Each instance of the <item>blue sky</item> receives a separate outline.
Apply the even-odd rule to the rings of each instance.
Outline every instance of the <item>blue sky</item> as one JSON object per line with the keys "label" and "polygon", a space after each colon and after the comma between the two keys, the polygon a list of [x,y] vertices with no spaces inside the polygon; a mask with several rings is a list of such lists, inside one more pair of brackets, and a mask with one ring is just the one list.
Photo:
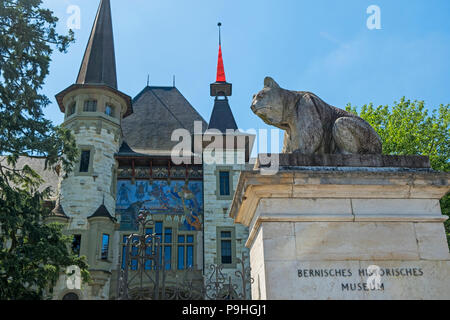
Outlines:
{"label": "blue sky", "polygon": [[[359,106],[372,102],[376,105],[391,104],[404,96],[410,99],[424,100],[430,109],[450,102],[450,0],[346,0],[342,1],[330,0],[190,0],[111,0],[113,18],[119,89],[133,97],[144,88],[149,74],[151,85],[170,85],[175,74],[177,87],[208,122],[214,101],[209,95],[209,84],[215,81],[218,45],[217,22],[222,21],[223,52],[227,81],[233,83],[233,97],[229,100],[238,124],[243,129],[268,127],[250,111],[252,95],[262,89],[264,76],[271,75],[285,89],[313,91],[329,104],[342,108],[348,103]],[[81,28],[75,31],[76,43],[71,45],[68,54],[53,53],[50,73],[43,90],[54,102],[46,110],[46,116],[59,125],[64,118],[57,107],[54,95],[75,82],[98,5],[99,0],[44,0],[44,6],[51,8],[60,19],[59,32],[65,32],[68,18],[67,8],[72,4],[81,8]],[[370,15],[365,11],[372,4],[381,8],[381,30],[369,30],[365,24]]]}

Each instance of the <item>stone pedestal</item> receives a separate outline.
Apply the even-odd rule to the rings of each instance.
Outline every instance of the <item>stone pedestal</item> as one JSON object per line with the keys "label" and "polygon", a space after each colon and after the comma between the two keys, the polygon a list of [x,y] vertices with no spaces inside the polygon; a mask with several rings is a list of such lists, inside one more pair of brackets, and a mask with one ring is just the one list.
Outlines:
{"label": "stone pedestal", "polygon": [[252,286],[252,299],[450,299],[450,256],[443,224],[447,217],[442,215],[439,201],[449,190],[450,174],[437,172],[430,169],[426,157],[393,157],[381,156],[376,159],[362,156],[326,156],[282,155],[280,159],[280,170],[276,175],[266,176],[261,174],[259,166],[253,171],[242,172],[231,211],[231,215],[236,222],[249,226],[250,232],[246,246],[250,248],[250,260],[254,282]]}

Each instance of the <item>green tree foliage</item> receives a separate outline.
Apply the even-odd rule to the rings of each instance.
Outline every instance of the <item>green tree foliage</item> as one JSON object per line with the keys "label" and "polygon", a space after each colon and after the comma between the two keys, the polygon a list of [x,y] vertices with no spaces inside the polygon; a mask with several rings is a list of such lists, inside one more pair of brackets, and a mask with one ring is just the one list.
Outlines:
{"label": "green tree foliage", "polygon": [[[383,144],[383,153],[393,155],[426,155],[430,157],[431,166],[435,170],[450,172],[450,105],[441,105],[431,112],[425,108],[425,103],[422,101],[412,101],[402,98],[399,103],[395,102],[393,107],[385,106],[380,106],[376,108],[371,104],[362,106],[358,115],[371,124],[377,132],[382,140]],[[443,213],[450,216],[450,195],[446,195],[441,201],[441,206]],[[446,227],[447,237],[450,247],[450,221],[446,221]],[[357,108],[348,104],[346,110],[358,114]]]}
{"label": "green tree foliage", "polygon": [[44,207],[44,199],[48,199],[52,189],[39,190],[42,181],[40,176],[28,166],[17,167],[18,157],[28,157],[45,159],[45,169],[69,173],[79,153],[76,147],[75,141],[69,131],[52,125],[50,121],[44,118],[43,110],[50,102],[46,96],[40,93],[45,79],[49,72],[50,56],[55,48],[62,52],[66,52],[68,46],[73,40],[73,31],[66,36],[60,35],[55,31],[57,19],[50,10],[42,8],[42,0],[1,0],[0,5],[0,243],[0,299],[42,299],[68,265],[77,265],[81,268],[84,279],[88,280],[87,266],[84,259],[74,256],[68,246],[70,240],[63,235],[61,226],[43,224],[50,211]]}

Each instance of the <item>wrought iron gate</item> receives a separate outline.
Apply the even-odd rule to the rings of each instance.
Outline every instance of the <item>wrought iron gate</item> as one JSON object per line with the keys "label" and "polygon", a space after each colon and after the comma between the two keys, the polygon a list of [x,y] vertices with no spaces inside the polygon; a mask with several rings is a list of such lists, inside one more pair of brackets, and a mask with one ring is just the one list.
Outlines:
{"label": "wrought iron gate", "polygon": [[127,238],[125,250],[124,265],[118,265],[117,299],[122,300],[243,300],[250,299],[249,290],[253,280],[250,276],[250,268],[246,266],[246,257],[243,253],[241,257],[236,259],[241,270],[235,272],[233,276],[226,275],[222,265],[213,264],[208,267],[212,274],[206,279],[195,279],[195,272],[193,268],[181,271],[166,270],[166,265],[161,248],[161,238],[155,234],[145,234],[146,227],[155,223],[149,218],[150,212],[144,209],[140,212],[137,220],[139,227],[139,234],[132,234]]}

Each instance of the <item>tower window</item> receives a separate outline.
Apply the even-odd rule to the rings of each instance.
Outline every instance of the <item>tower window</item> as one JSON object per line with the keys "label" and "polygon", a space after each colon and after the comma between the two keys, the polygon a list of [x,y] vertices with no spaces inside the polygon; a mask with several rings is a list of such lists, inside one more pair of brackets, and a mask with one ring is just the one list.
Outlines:
{"label": "tower window", "polygon": [[75,114],[76,110],[76,102],[73,102],[69,107],[68,112],[68,116],[70,116],[74,114]]}
{"label": "tower window", "polygon": [[81,173],[85,173],[89,172],[89,168],[91,153],[90,155],[91,151],[89,150],[84,150],[81,152],[80,165],[80,171]]}
{"label": "tower window", "polygon": [[107,234],[103,234],[102,237],[101,255],[101,259],[103,260],[107,260],[108,259],[109,251],[109,237],[111,237]]}
{"label": "tower window", "polygon": [[110,105],[107,104],[105,108],[105,114],[109,116],[114,117],[114,107]]}
{"label": "tower window", "polygon": [[72,243],[72,251],[74,255],[80,256],[81,242],[81,235],[74,235],[74,237]]}
{"label": "tower window", "polygon": [[220,186],[220,196],[228,196],[231,194],[230,189],[230,172],[228,171],[221,171],[219,172],[219,176],[220,182],[219,180]]}
{"label": "tower window", "polygon": [[88,100],[84,102],[84,107],[83,111],[88,112],[96,112],[97,110],[97,100]]}

